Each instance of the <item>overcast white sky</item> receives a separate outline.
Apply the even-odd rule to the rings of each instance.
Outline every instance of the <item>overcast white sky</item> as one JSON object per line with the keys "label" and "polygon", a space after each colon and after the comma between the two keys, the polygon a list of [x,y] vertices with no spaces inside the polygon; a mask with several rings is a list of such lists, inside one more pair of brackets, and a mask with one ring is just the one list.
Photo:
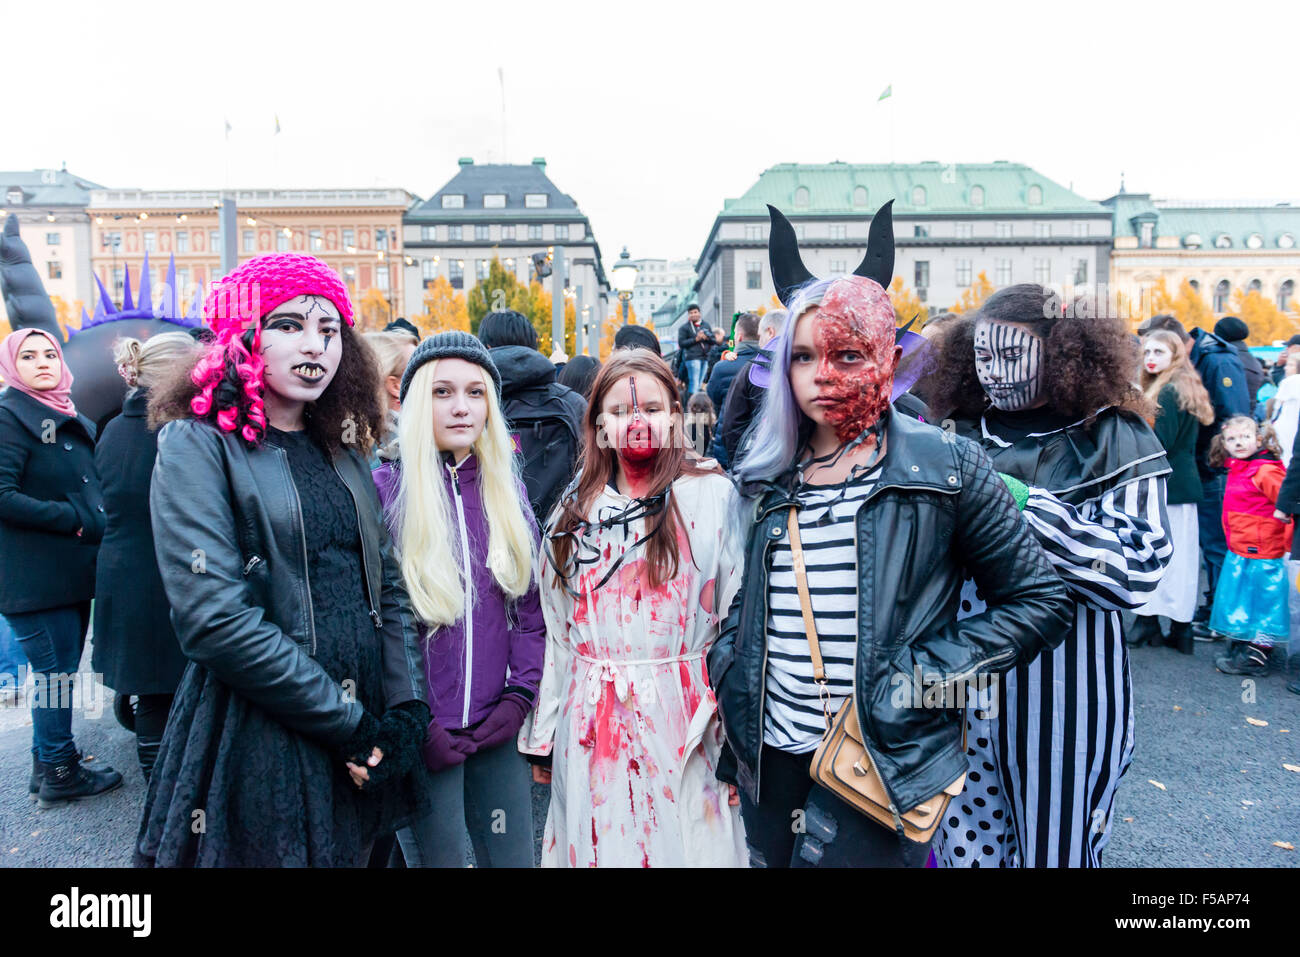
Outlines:
{"label": "overcast white sky", "polygon": [[[803,2],[726,4],[661,0],[639,3],[389,2],[40,3],[6,2],[0,73],[9,84],[0,118],[0,170],[60,166],[108,186],[159,188],[400,186],[426,198],[455,173],[457,156],[502,162],[502,110],[497,68],[505,68],[508,162],[545,156],[550,177],[589,215],[606,259],[627,245],[633,256],[697,256],[724,198],[741,195],[767,166],[780,162],[1019,161],[1095,200],[1115,193],[1123,170],[1129,190],[1183,198],[1296,198],[1300,134],[1296,114],[1299,5],[1291,2],[1147,3]],[[893,99],[875,102],[888,84]]]}

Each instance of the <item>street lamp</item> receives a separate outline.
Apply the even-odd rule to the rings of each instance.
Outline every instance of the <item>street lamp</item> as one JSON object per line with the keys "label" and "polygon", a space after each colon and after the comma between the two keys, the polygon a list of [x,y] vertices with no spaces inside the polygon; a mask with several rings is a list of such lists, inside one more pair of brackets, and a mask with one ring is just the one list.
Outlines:
{"label": "street lamp", "polygon": [[625,245],[616,264],[611,271],[612,281],[622,305],[622,323],[625,327],[628,323],[628,304],[631,299],[638,272],[638,268],[630,259],[628,251]]}

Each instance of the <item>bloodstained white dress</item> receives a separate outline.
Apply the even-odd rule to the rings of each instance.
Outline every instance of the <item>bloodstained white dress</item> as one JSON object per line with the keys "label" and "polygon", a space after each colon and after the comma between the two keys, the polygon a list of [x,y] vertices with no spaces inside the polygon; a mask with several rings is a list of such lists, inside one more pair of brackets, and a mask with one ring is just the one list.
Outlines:
{"label": "bloodstained white dress", "polygon": [[[551,800],[543,839],[542,866],[747,867],[748,856],[738,807],[728,805],[728,788],[714,776],[724,738],[703,659],[741,582],[743,540],[732,509],[735,491],[721,474],[679,478],[671,489],[686,528],[678,533],[680,559],[677,577],[654,590],[648,582],[645,545],[632,546],[646,533],[644,520],[595,530],[585,539],[580,554],[592,559],[568,585],[582,596],[576,599],[554,581],[554,572],[543,553],[541,595],[549,641],[537,709],[526,721],[519,736],[520,751],[535,755],[553,754]],[[606,487],[593,506],[592,519],[627,508],[632,500]],[[594,588],[623,553],[628,555],[603,587]]]}

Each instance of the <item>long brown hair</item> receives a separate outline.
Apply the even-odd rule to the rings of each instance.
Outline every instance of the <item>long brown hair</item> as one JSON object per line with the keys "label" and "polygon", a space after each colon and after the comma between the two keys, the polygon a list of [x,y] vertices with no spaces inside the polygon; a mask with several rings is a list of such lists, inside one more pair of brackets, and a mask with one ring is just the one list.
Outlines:
{"label": "long brown hair", "polygon": [[[672,424],[654,464],[647,499],[660,494],[681,476],[724,473],[715,463],[707,465],[692,451],[688,451],[682,435],[682,411],[671,369],[661,357],[643,348],[616,352],[600,369],[593,383],[583,426],[583,444],[577,488],[562,497],[558,513],[550,529],[557,584],[560,580],[559,569],[567,569],[574,546],[574,534],[587,523],[595,500],[617,473],[617,451],[610,442],[599,442],[599,418],[605,396],[618,381],[630,375],[650,377],[662,387],[671,404]],[[645,549],[651,587],[657,587],[678,576],[680,556],[676,532],[684,526],[674,497],[669,494],[666,506],[647,520]]]}
{"label": "long brown hair", "polygon": [[1213,406],[1199,375],[1189,361],[1186,345],[1177,334],[1168,330],[1158,329],[1147,332],[1142,341],[1153,340],[1165,345],[1170,351],[1173,358],[1169,367],[1160,373],[1153,375],[1147,371],[1144,363],[1141,372],[1141,386],[1146,397],[1153,402],[1158,402],[1159,395],[1166,385],[1172,386],[1176,392],[1179,410],[1191,413],[1203,425],[1213,424],[1215,417]]}

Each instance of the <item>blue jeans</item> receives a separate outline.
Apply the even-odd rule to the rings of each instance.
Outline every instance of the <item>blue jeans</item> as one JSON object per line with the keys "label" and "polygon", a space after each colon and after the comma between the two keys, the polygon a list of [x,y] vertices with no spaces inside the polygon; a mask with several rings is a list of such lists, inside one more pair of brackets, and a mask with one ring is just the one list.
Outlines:
{"label": "blue jeans", "polygon": [[6,616],[38,682],[32,699],[33,752],[39,760],[47,764],[65,763],[77,754],[72,732],[72,696],[75,673],[81,660],[92,603],[88,600],[78,604]]}
{"label": "blue jeans", "polygon": [[23,681],[22,670],[26,663],[25,657],[15,638],[12,628],[4,618],[0,616],[0,687],[14,687],[21,688]]}
{"label": "blue jeans", "polygon": [[685,367],[687,375],[687,388],[688,398],[700,390],[707,366],[707,359],[685,360]]}
{"label": "blue jeans", "polygon": [[[1208,479],[1202,479],[1203,495],[1202,501],[1197,504],[1197,510],[1201,553],[1206,567],[1207,591],[1202,610],[1207,620],[1212,606],[1219,576],[1227,551],[1225,534],[1222,525],[1222,509],[1226,486],[1226,475],[1219,474]],[[1202,615],[1199,611],[1196,618],[1201,619]]]}

